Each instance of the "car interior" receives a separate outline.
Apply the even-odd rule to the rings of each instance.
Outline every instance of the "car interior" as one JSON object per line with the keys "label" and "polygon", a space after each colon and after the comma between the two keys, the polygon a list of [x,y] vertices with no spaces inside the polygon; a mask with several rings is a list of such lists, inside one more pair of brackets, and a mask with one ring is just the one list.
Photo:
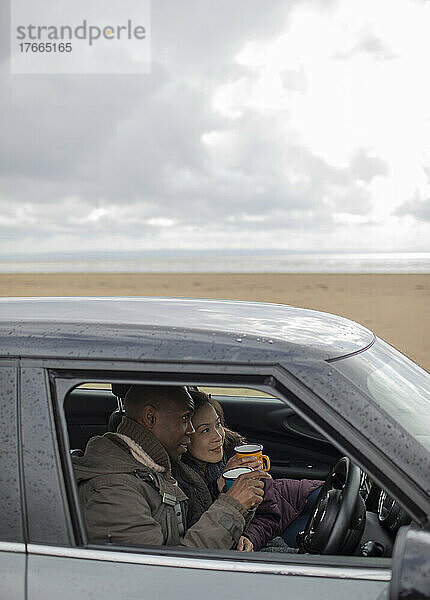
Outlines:
{"label": "car interior", "polygon": [[[282,400],[267,392],[252,388],[241,388],[236,386],[210,387],[198,385],[194,387],[207,393],[221,404],[229,428],[243,435],[249,443],[263,444],[263,452],[270,457],[271,466],[270,473],[273,478],[316,479],[325,481],[305,528],[297,537],[298,552],[310,554],[335,554],[344,556],[391,557],[394,541],[399,527],[412,521],[402,507],[374,482],[370,476],[359,469],[319,432]],[[116,429],[124,413],[123,398],[130,383],[83,382],[74,388],[64,398],[64,416],[67,429],[69,445],[67,451],[71,454],[82,454],[90,438]],[[346,510],[347,528],[336,531],[339,510]],[[333,533],[328,542],[327,530]]]}

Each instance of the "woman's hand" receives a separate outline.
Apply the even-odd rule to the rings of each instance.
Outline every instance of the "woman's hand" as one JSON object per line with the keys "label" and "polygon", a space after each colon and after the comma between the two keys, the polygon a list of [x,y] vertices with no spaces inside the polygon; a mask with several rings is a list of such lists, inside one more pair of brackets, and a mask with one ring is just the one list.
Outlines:
{"label": "woman's hand", "polygon": [[262,464],[254,455],[238,457],[234,454],[228,461],[224,470],[225,471],[231,469],[243,467],[247,467],[256,470],[262,468]]}
{"label": "woman's hand", "polygon": [[[229,459],[223,472],[232,469],[242,467],[247,467],[252,469],[257,470],[262,468],[262,464],[255,456],[243,457],[238,457],[235,455]],[[224,487],[225,482],[222,476],[220,476],[217,481],[218,488],[220,493]]]}
{"label": "woman's hand", "polygon": [[223,490],[225,485],[225,481],[223,477],[221,475],[217,480],[217,485],[219,492],[223,492],[221,491]]}
{"label": "woman's hand", "polygon": [[237,545],[237,549],[238,551],[251,552],[253,551],[253,544],[247,537],[243,536],[241,536],[239,540]]}

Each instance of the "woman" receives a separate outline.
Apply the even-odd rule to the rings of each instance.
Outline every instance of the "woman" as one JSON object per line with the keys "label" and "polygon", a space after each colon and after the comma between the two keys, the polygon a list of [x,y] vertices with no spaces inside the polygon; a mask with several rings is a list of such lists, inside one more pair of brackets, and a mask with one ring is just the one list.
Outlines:
{"label": "woman", "polygon": [[[254,457],[243,457],[239,458],[234,455],[234,446],[247,442],[243,437],[225,427],[222,408],[217,401],[200,391],[190,390],[194,402],[195,410],[193,418],[194,433],[188,451],[183,460],[202,476],[208,487],[213,501],[224,488],[223,472],[228,469],[238,467],[260,468],[262,464]],[[314,498],[318,493],[317,489],[322,485],[322,481],[283,479],[267,479],[265,485],[265,495],[253,518],[246,528],[238,544],[238,550],[250,551],[263,549],[271,539],[282,535],[290,546],[295,546],[295,531],[286,531],[288,527],[302,512],[310,495]]]}

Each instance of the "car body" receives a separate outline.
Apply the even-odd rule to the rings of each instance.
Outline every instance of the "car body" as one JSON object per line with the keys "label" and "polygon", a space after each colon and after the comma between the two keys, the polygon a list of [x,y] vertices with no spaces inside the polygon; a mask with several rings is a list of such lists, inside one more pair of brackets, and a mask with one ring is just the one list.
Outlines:
{"label": "car body", "polygon": [[[187,598],[204,596],[209,600],[221,597],[259,599],[265,594],[306,599],[341,597],[376,599],[387,595],[394,565],[396,586],[391,588],[392,599],[416,588],[423,598],[430,598],[428,579],[430,564],[430,480],[429,375],[360,325],[334,315],[279,305],[211,300],[147,298],[18,298],[0,300],[0,409],[1,469],[0,562],[2,569],[0,596],[10,600],[62,598]],[[360,542],[346,553],[253,554],[166,547],[125,547],[88,544],[69,453],[84,446],[90,436],[106,432],[109,415],[118,408],[109,383],[153,383],[199,386],[212,391],[225,409],[228,424],[252,440],[262,442],[271,459],[273,477],[329,479],[331,470],[343,455],[362,470],[359,493],[365,504],[366,525],[360,531]],[[382,553],[372,550],[363,556],[363,544],[376,541],[386,549]],[[420,428],[409,425],[420,410]],[[346,495],[347,483],[343,480],[336,493]],[[416,571],[411,580],[410,565]]]}

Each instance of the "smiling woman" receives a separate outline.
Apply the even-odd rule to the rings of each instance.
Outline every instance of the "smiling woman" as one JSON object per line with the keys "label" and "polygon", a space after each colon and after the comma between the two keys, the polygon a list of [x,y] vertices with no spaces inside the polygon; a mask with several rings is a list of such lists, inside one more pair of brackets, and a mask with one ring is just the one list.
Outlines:
{"label": "smiling woman", "polygon": [[[192,420],[195,431],[193,435],[189,451],[193,456],[206,463],[212,463],[221,461],[223,457],[223,445],[225,437],[225,432],[221,423],[221,419],[209,402],[208,404],[198,409],[196,405],[194,407],[194,414]],[[195,405],[195,394],[193,394],[194,403]]]}
{"label": "smiling woman", "polygon": [[[195,428],[188,451],[182,459],[200,474],[208,487],[214,501],[223,490],[229,489],[224,474],[248,469],[259,471],[263,471],[263,464],[256,454],[240,454],[239,447],[243,453],[245,448],[262,450],[261,444],[244,445],[245,438],[226,427],[223,409],[218,401],[197,390],[190,390],[194,403],[193,424]],[[297,547],[296,536],[306,523],[309,513],[305,515],[297,521],[298,517],[308,503],[310,511],[317,498],[322,481],[279,479],[275,481],[265,480],[264,497],[251,522],[246,528],[237,546],[238,550],[248,551],[266,549],[272,550],[275,544],[276,551],[294,552]],[[289,547],[283,541],[288,539]],[[274,543],[273,538],[278,538]]]}

